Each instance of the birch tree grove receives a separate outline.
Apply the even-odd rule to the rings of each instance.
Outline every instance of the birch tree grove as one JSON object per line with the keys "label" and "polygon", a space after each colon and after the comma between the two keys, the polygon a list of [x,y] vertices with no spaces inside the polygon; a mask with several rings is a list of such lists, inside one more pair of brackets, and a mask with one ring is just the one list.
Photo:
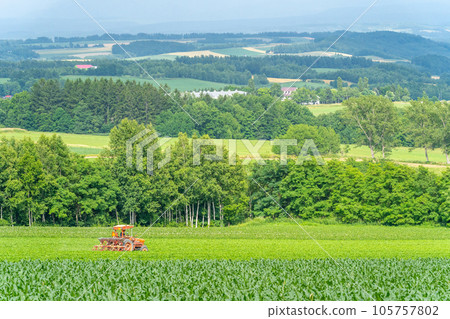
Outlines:
{"label": "birch tree grove", "polygon": [[366,145],[370,148],[372,159],[375,159],[375,150],[381,150],[384,159],[386,155],[386,152],[394,143],[393,137],[398,124],[398,114],[393,105],[392,101],[384,97],[378,96],[364,96],[357,98],[352,98],[342,103],[347,106],[347,114],[350,119],[356,123],[363,133],[364,139],[360,142],[364,145]]}
{"label": "birch tree grove", "polygon": [[414,146],[423,148],[425,153],[426,161],[429,162],[429,156],[428,151],[435,146],[439,135],[436,117],[436,113],[434,107],[434,103],[427,98],[423,98],[416,101],[412,101],[409,107],[406,108],[406,115],[408,119],[408,131],[414,141]]}
{"label": "birch tree grove", "polygon": [[449,152],[450,152],[450,102],[436,102],[434,105],[434,110],[438,133],[436,135],[437,140],[436,141],[436,146],[441,148],[446,157],[447,164],[450,164]]}

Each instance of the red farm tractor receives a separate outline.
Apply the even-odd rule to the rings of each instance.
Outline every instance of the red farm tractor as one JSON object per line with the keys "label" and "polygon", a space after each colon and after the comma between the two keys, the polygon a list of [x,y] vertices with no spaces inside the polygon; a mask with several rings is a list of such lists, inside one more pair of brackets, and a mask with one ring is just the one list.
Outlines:
{"label": "red farm tractor", "polygon": [[148,251],[147,245],[144,245],[144,240],[142,239],[133,237],[126,234],[126,230],[133,228],[135,226],[129,225],[117,225],[113,227],[112,236],[99,238],[101,244],[93,246],[93,250],[106,251]]}

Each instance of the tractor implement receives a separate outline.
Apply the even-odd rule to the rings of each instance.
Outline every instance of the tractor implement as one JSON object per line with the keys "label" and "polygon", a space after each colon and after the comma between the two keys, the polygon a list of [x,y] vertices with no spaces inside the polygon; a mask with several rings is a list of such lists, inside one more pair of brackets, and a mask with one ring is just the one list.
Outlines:
{"label": "tractor implement", "polygon": [[135,226],[129,225],[117,225],[113,227],[112,237],[103,237],[99,238],[100,245],[95,245],[92,250],[97,251],[148,251],[147,245],[143,245],[145,241],[142,239],[133,237],[126,234],[126,230],[133,228]]}

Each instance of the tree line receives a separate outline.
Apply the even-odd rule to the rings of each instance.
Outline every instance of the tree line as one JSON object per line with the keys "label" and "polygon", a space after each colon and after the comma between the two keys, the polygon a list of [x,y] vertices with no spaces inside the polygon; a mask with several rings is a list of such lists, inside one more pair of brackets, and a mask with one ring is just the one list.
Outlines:
{"label": "tree line", "polygon": [[249,183],[249,193],[252,216],[276,217],[285,217],[285,212],[271,198],[276,200],[291,216],[303,219],[336,219],[344,223],[374,223],[388,225],[404,225],[433,224],[450,225],[450,168],[439,176],[422,167],[417,169],[388,162],[375,163],[370,161],[358,162],[351,160],[344,162],[333,160],[322,166],[314,161],[306,161],[300,166],[291,161],[287,167],[273,161],[264,166],[253,167],[252,176],[258,183]]}
{"label": "tree line", "polygon": [[[154,132],[153,126],[126,119],[111,130],[109,146],[98,159],[90,160],[70,152],[68,148],[57,135],[50,137],[41,136],[37,142],[29,140],[2,139],[0,146],[0,224],[5,225],[52,225],[75,226],[108,225],[119,223],[143,225],[202,227],[233,225],[254,217],[262,216],[268,218],[284,217],[285,213],[274,200],[295,218],[322,220],[332,219],[345,223],[371,223],[389,225],[404,225],[432,224],[450,226],[450,168],[439,176],[424,168],[413,168],[384,161],[380,162],[331,161],[322,166],[314,160],[305,160],[301,166],[290,160],[286,166],[275,160],[269,160],[263,165],[244,166],[240,159],[236,157],[236,165],[229,165],[229,153],[225,148],[223,160],[211,161],[205,157],[216,152],[213,146],[204,146],[201,150],[200,166],[193,163],[193,141],[199,138],[190,139],[182,133],[171,147],[171,160],[164,166],[154,170],[151,176],[136,169],[136,149],[131,162],[127,158],[126,141],[146,128],[150,133]],[[165,155],[159,148],[155,155],[155,163],[159,163]],[[210,139],[205,135],[200,139]]]}
{"label": "tree line", "polygon": [[[134,224],[149,225],[155,223],[162,225],[172,224],[197,227],[240,222],[245,216],[247,198],[245,194],[247,176],[239,160],[235,166],[228,165],[228,156],[223,161],[213,162],[202,161],[201,167],[193,165],[192,141],[181,133],[176,144],[172,146],[172,160],[164,167],[155,171],[153,175],[137,171],[135,155],[132,168],[127,165],[126,152],[126,141],[146,128],[151,132],[155,132],[152,126],[139,125],[136,121],[126,119],[111,130],[109,147],[96,161],[90,161],[70,152],[59,136],[46,137],[42,135],[36,143],[30,140],[3,139],[0,146],[0,218],[3,224],[26,225],[57,225],[76,226],[103,225],[122,222]],[[202,158],[208,153],[209,149],[203,149]],[[156,160],[161,159],[161,153],[156,153]]]}

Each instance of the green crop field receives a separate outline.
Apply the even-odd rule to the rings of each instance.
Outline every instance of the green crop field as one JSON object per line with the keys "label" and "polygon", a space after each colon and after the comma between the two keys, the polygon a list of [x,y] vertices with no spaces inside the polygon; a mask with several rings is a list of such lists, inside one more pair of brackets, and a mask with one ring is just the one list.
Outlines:
{"label": "green crop field", "polygon": [[298,82],[291,82],[283,83],[282,86],[285,87],[290,87],[291,85],[298,88],[305,87],[311,89],[323,88],[327,88],[331,87],[327,84],[325,83],[319,83],[300,81],[296,81]]}
{"label": "green crop field", "polygon": [[284,300],[296,301],[309,300],[410,300],[448,300],[450,260],[445,258],[406,260],[399,259],[347,260],[336,260],[337,264],[331,260],[253,260],[247,261],[213,260],[198,261],[182,260],[152,261],[139,261],[123,258],[116,262],[106,260],[90,261],[58,260],[7,262],[0,262],[2,273],[0,278],[1,288],[0,300],[128,300],[229,300],[252,301],[263,300],[267,301]]}
{"label": "green crop field", "polygon": [[37,141],[41,135],[50,136],[56,134],[62,137],[62,139],[68,146],[71,151],[81,155],[89,156],[90,155],[97,155],[101,152],[103,148],[107,147],[109,143],[109,136],[105,135],[74,134],[59,133],[41,132],[37,132],[29,131],[18,129],[0,129],[0,137],[21,139],[25,138],[29,138],[34,141]]}
{"label": "green crop field", "polygon": [[[110,228],[0,227],[0,300],[294,300],[448,300],[450,266],[450,234],[447,228],[433,227],[386,227],[382,226],[303,224],[304,230],[290,220],[274,222],[256,220],[242,225],[222,228],[135,228],[134,235],[145,239],[149,252],[102,252],[90,251],[99,236],[109,236]],[[306,232],[318,242],[311,241]],[[329,252],[333,260],[321,249]]]}
{"label": "green crop field", "polygon": [[[147,253],[131,253],[129,257],[141,260],[179,259],[236,259],[240,260],[257,259],[304,259],[327,258],[328,256],[301,228],[292,221],[272,223],[257,220],[243,225],[220,228],[137,228],[133,231],[135,236],[144,238],[149,249]],[[302,227],[326,250],[335,258],[419,258],[450,257],[450,233],[448,229],[437,227],[399,227],[347,225],[322,225],[309,222]],[[97,237],[110,235],[110,228],[93,228],[4,227],[0,229],[0,259],[15,261],[23,259],[49,259],[66,258],[86,260],[104,258],[116,258],[121,252],[101,252],[91,251],[92,246],[98,244]],[[35,248],[38,241],[39,247]]]}
{"label": "green crop field", "polygon": [[3,84],[7,82],[8,80],[9,82],[9,78],[0,78],[0,84]]}
{"label": "green crop field", "polygon": [[[224,83],[220,83],[200,80],[187,78],[183,78],[163,79],[159,78],[155,80],[161,85],[167,84],[171,89],[177,89],[180,91],[193,91],[207,89],[222,89],[229,84]],[[154,81],[150,79],[130,76],[111,76],[105,78],[112,78],[113,80],[130,81],[135,81],[138,83],[150,83],[155,86],[159,86]],[[70,79],[74,80],[78,78],[83,79],[89,78],[92,79],[98,78],[97,79],[103,78],[100,76],[64,76],[61,78]]]}
{"label": "green crop field", "polygon": [[[424,150],[419,148],[411,150],[405,147],[398,147],[392,150],[392,154],[389,155],[388,158],[395,161],[406,162],[416,162],[418,163],[426,161]],[[362,146],[358,147],[353,145],[350,149],[346,156],[358,158],[370,158],[370,149],[366,146]],[[439,148],[434,150],[429,150],[428,152],[429,158],[431,162],[445,164],[446,160],[445,156]],[[382,158],[381,153],[377,153],[376,156],[378,158]]]}
{"label": "green crop field", "polygon": [[55,134],[59,135],[66,144],[75,146],[93,148],[103,148],[107,146],[109,142],[109,135],[78,134],[60,133],[46,132],[42,132],[30,131],[19,129],[10,129],[0,128],[0,137],[13,138],[21,139],[25,138],[29,138],[33,140],[33,141],[37,141],[41,135],[50,136]]}
{"label": "green crop field", "polygon": [[[341,110],[345,108],[341,103],[336,103],[338,104],[322,104],[318,105],[308,106],[309,109],[314,115],[319,116],[317,115],[332,113]],[[399,108],[403,108],[411,104],[408,102],[394,102],[394,105]]]}
{"label": "green crop field", "polygon": [[35,50],[39,55],[41,59],[50,59],[62,57],[72,57],[87,58],[90,56],[106,56],[111,55],[111,46],[104,46],[106,47],[95,48],[97,47],[79,48],[74,48],[52,49],[47,49]]}
{"label": "green crop field", "polygon": [[318,105],[308,106],[308,109],[316,116],[323,114],[326,114],[335,112],[341,110],[345,108],[346,107],[341,104],[320,104],[322,105]]}

